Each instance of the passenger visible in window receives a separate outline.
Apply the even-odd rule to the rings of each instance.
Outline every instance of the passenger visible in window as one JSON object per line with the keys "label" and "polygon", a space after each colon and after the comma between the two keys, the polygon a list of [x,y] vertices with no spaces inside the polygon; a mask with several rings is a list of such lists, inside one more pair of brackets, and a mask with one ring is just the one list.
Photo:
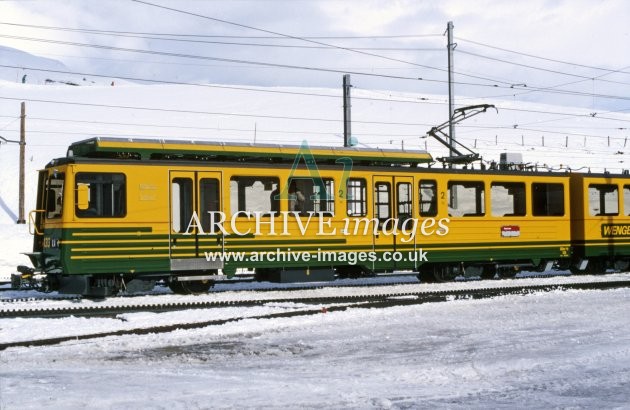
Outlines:
{"label": "passenger visible in window", "polygon": [[271,207],[270,212],[275,213],[280,211],[280,192],[278,184],[274,184],[274,188],[270,195]]}
{"label": "passenger visible in window", "polygon": [[289,212],[298,212],[303,213],[304,211],[305,200],[305,196],[297,186],[294,180],[289,187]]}

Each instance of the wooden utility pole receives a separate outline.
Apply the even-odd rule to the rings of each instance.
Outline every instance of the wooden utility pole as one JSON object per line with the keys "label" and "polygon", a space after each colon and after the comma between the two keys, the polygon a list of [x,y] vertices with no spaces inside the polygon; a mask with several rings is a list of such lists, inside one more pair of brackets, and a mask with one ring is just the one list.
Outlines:
{"label": "wooden utility pole", "polygon": [[19,224],[25,224],[24,206],[25,176],[25,148],[26,144],[25,137],[25,102],[21,102],[20,138],[19,171],[19,214],[17,222]]}

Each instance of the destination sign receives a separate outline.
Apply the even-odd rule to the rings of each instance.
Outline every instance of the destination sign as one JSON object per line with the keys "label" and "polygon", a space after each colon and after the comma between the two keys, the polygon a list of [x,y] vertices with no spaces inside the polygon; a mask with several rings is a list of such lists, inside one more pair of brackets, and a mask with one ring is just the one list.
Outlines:
{"label": "destination sign", "polygon": [[601,233],[602,237],[630,237],[630,224],[601,224]]}

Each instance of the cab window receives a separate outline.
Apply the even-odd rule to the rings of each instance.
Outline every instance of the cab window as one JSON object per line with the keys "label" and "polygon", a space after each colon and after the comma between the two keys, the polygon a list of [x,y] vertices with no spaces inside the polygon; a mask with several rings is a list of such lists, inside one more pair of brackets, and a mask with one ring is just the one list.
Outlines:
{"label": "cab window", "polygon": [[59,218],[62,216],[63,202],[64,174],[62,173],[53,173],[47,181],[46,192],[46,219],[52,219]]}
{"label": "cab window", "polygon": [[79,192],[79,186],[87,187],[87,206],[79,208],[78,197],[75,200],[75,213],[77,217],[88,218],[123,217],[126,215],[126,190],[125,175],[121,173],[106,173],[82,172],[76,174],[75,183],[75,192]]}

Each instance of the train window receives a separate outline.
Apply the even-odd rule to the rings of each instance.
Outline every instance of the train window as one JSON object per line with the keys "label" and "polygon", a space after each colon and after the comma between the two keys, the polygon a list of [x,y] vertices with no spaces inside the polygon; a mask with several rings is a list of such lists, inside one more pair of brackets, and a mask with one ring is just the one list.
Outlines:
{"label": "train window", "polygon": [[63,198],[64,177],[64,173],[55,173],[50,176],[47,182],[46,193],[46,219],[60,218],[62,214]]}
{"label": "train window", "polygon": [[219,180],[214,178],[202,178],[199,182],[200,207],[199,211],[201,220],[202,227],[205,232],[219,232],[218,224],[215,222],[214,230],[210,225],[211,215],[209,212],[216,212],[220,211]]}
{"label": "train window", "polygon": [[288,184],[288,212],[298,212],[301,214],[307,214],[310,212],[322,212],[330,215],[334,215],[334,182],[332,179],[312,178],[292,178]]}
{"label": "train window", "polygon": [[619,209],[618,204],[619,198],[617,185],[607,184],[590,184],[588,190],[589,212],[591,216],[619,215]]}
{"label": "train window", "polygon": [[496,182],[491,184],[491,212],[492,216],[524,216],[526,213],[526,206],[525,183],[512,183]]}
{"label": "train window", "polygon": [[625,185],[624,188],[624,212],[626,216],[630,216],[630,185]]}
{"label": "train window", "polygon": [[397,196],[396,200],[397,206],[397,216],[399,220],[403,222],[412,217],[413,213],[412,204],[412,185],[409,183],[397,183]]}
{"label": "train window", "polygon": [[275,177],[260,177],[262,176],[248,177],[236,176],[231,178],[230,185],[230,193],[231,213],[234,214],[240,211],[245,212],[254,212],[269,213],[279,211],[279,179]]}
{"label": "train window", "polygon": [[75,202],[75,213],[77,217],[91,218],[112,217],[124,217],[126,213],[126,192],[125,175],[121,173],[108,173],[82,172],[76,174],[75,181],[75,192],[77,192],[79,185],[87,186],[88,198],[87,209],[79,209],[77,200]]}
{"label": "train window", "polygon": [[387,182],[377,182],[375,185],[374,201],[375,213],[376,218],[379,220],[379,223],[385,222],[386,220],[391,218],[391,185]]}
{"label": "train window", "polygon": [[437,215],[437,186],[436,181],[432,180],[421,180],[419,186],[419,196],[420,212],[420,216],[431,217]]}
{"label": "train window", "polygon": [[557,183],[532,183],[532,210],[534,216],[563,216],[565,212],[564,209],[564,185]]}
{"label": "train window", "polygon": [[178,233],[186,231],[192,218],[193,208],[193,184],[191,178],[173,178],[171,185],[171,209],[172,231]]}
{"label": "train window", "polygon": [[455,181],[448,182],[449,212],[449,216],[481,216],[485,215],[485,194],[483,182]]}
{"label": "train window", "polygon": [[348,216],[365,216],[367,209],[366,180],[362,179],[351,178],[347,180],[346,199]]}
{"label": "train window", "polygon": [[330,179],[319,179],[313,187],[313,211],[318,212],[324,212],[330,215],[334,215],[335,207],[335,197],[334,180]]}

